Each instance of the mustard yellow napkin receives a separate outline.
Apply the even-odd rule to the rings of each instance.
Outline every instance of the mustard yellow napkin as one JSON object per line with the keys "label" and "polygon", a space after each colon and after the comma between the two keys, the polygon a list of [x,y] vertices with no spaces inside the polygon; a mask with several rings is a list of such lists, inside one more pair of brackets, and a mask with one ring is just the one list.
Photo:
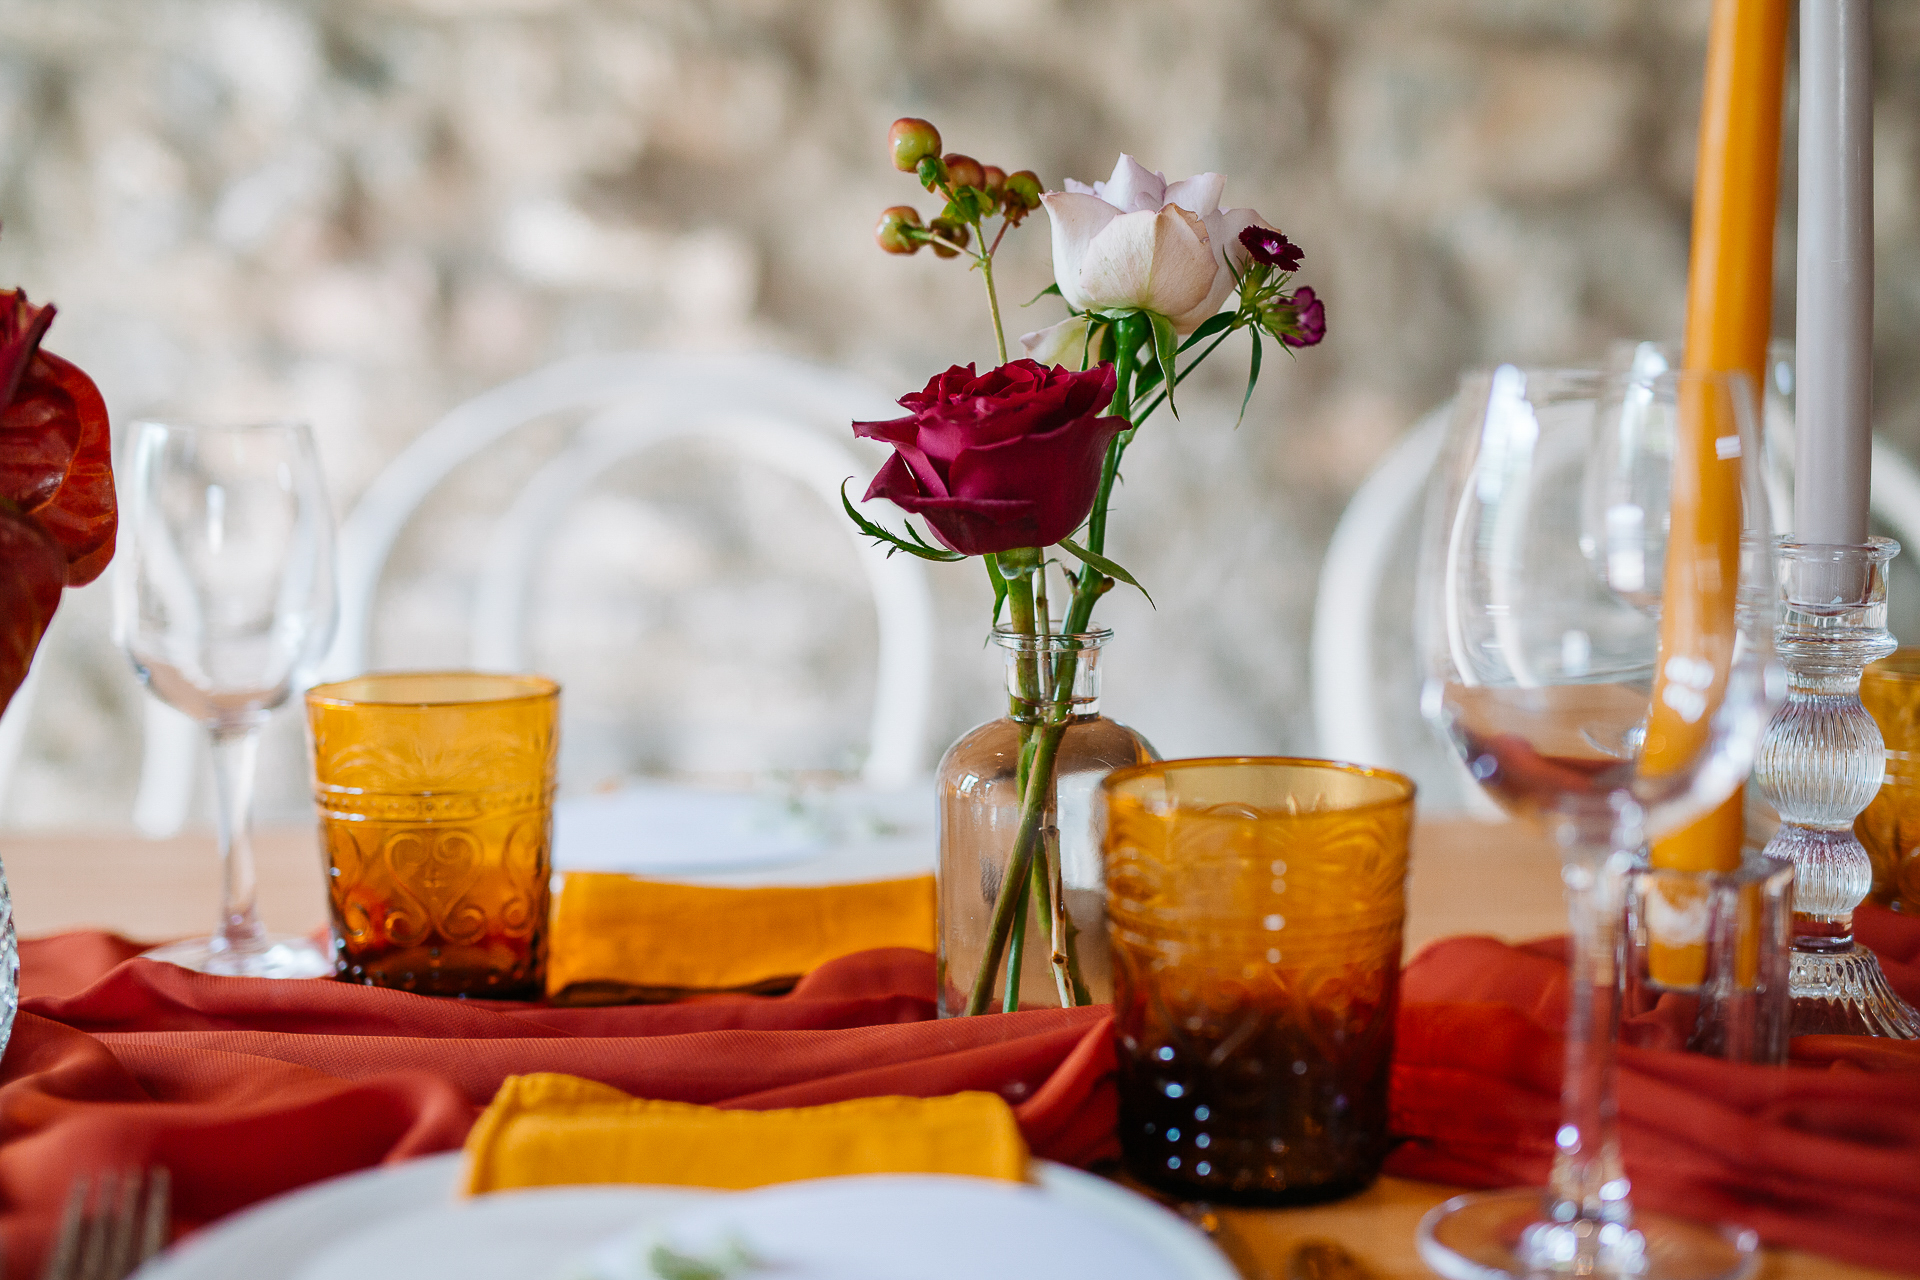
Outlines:
{"label": "mustard yellow napkin", "polygon": [[879,1173],[945,1173],[1020,1181],[1025,1173],[1027,1151],[1008,1103],[992,1093],[970,1092],[932,1098],[876,1097],[805,1108],[763,1111],[731,1110],[631,1097],[610,1086],[563,1074],[509,1076],[471,1131],[466,1143],[466,1194],[549,1185],[632,1183],[741,1189],[808,1178]]}
{"label": "mustard yellow napkin", "polygon": [[931,876],[816,887],[718,888],[651,881],[619,874],[567,872],[553,912],[547,979],[549,997],[572,1004],[670,997],[690,991],[742,991],[781,989],[828,960],[863,950],[886,947],[935,948],[934,884]]}

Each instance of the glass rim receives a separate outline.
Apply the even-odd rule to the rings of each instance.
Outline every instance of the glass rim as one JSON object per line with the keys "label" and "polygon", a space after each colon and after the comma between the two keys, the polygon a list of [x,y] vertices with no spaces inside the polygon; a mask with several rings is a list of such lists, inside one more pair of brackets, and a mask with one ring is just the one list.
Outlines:
{"label": "glass rim", "polygon": [[1251,767],[1268,768],[1294,768],[1327,771],[1385,781],[1400,788],[1400,795],[1314,811],[1317,815],[1331,812],[1352,813],[1410,805],[1417,796],[1418,786],[1408,775],[1392,769],[1323,758],[1292,756],[1216,756],[1154,761],[1113,770],[1100,783],[1103,794],[1111,795],[1130,782],[1153,775],[1194,768]]}
{"label": "glass rim", "polygon": [[[428,671],[394,671],[370,672],[345,679],[311,686],[303,696],[307,705],[341,708],[378,707],[421,709],[461,706],[495,707],[554,699],[561,692],[561,685],[551,678],[532,674],[443,669]],[[377,681],[382,679],[423,681],[446,680],[478,680],[492,681],[522,690],[502,697],[486,698],[463,697],[389,698],[347,696],[339,690],[362,681]]]}
{"label": "glass rim", "polygon": [[1095,628],[1078,632],[1049,632],[1045,634],[1029,633],[1014,629],[1010,624],[1001,623],[992,627],[991,636],[995,643],[1010,649],[1052,647],[1061,649],[1082,650],[1100,648],[1113,637],[1114,633],[1110,628]]}
{"label": "glass rim", "polygon": [[1897,540],[1879,535],[1870,536],[1864,543],[1821,543],[1801,540],[1787,534],[1776,536],[1773,543],[1777,555],[1791,558],[1800,563],[1835,563],[1861,562],[1884,565],[1899,554],[1901,546]]}

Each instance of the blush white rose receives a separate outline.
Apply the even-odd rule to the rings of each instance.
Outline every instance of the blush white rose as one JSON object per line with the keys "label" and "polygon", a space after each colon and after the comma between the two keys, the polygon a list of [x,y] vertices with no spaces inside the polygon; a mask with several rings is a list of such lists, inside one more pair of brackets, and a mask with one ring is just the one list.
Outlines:
{"label": "blush white rose", "polygon": [[[1249,256],[1237,237],[1246,226],[1267,225],[1253,209],[1220,209],[1225,177],[1207,172],[1172,183],[1123,154],[1107,182],[1088,185],[1067,179],[1067,191],[1047,193],[1041,198],[1051,223],[1055,278],[1064,300],[1078,312],[1140,308],[1169,318],[1177,334],[1187,334],[1216,312],[1234,288],[1233,269],[1245,269]],[[1077,317],[1021,338],[1030,358],[1066,355],[1075,342],[1084,342],[1084,322]]]}

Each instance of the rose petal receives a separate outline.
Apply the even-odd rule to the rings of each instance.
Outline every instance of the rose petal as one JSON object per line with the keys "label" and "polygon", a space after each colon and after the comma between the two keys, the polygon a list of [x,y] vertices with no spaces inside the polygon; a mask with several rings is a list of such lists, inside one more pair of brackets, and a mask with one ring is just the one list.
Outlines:
{"label": "rose petal", "polygon": [[1094,193],[1123,213],[1140,212],[1157,212],[1165,203],[1166,182],[1163,174],[1147,169],[1131,156],[1123,153],[1106,183],[1095,183]]}
{"label": "rose petal", "polygon": [[1068,365],[1076,369],[1084,368],[1086,363],[1088,320],[1083,316],[1074,316],[1043,329],[1022,335],[1019,340],[1027,358],[1048,365]]}
{"label": "rose petal", "polygon": [[1166,185],[1162,203],[1177,205],[1203,218],[1218,211],[1226,180],[1222,174],[1207,172]]}
{"label": "rose petal", "polygon": [[35,307],[28,301],[24,290],[0,290],[0,408],[11,403],[43,336],[55,315],[57,309],[51,304]]}
{"label": "rose petal", "polygon": [[1077,292],[1088,300],[1080,309],[1141,308],[1171,317],[1188,312],[1205,301],[1217,274],[1216,260],[1202,220],[1176,206],[1168,206],[1156,213],[1129,213],[1113,219],[1087,246],[1081,261]]}
{"label": "rose petal", "polygon": [[1042,198],[1051,225],[1054,271],[1064,300],[1076,310],[1089,310],[1086,296],[1079,286],[1083,261],[1088,243],[1119,215],[1119,211],[1099,197],[1070,193],[1045,193]]}
{"label": "rose petal", "polygon": [[954,491],[971,499],[1010,497],[1017,490],[1031,488],[1033,476],[1048,476],[1051,482],[1037,500],[1033,527],[1024,540],[1007,542],[997,549],[1020,545],[1049,546],[1068,536],[1087,518],[1096,495],[1102,464],[1110,440],[1129,425],[1124,418],[1083,416],[1052,430],[969,450],[955,460],[952,475]]}
{"label": "rose petal", "polygon": [[1216,261],[1215,276],[1206,296],[1197,304],[1183,313],[1171,317],[1176,333],[1183,335],[1189,333],[1218,311],[1234,289],[1234,277],[1227,265],[1230,257],[1236,269],[1244,270],[1251,257],[1237,240],[1240,230],[1259,221],[1259,215],[1250,209],[1238,208],[1209,215],[1204,220]]}
{"label": "rose petal", "polygon": [[0,508],[0,712],[4,710],[27,673],[39,641],[60,600],[67,569],[65,553],[33,519]]}
{"label": "rose petal", "polygon": [[1038,502],[1018,499],[929,498],[911,497],[895,501],[904,511],[922,516],[940,544],[965,555],[982,555],[1016,547],[1045,545],[1039,541]]}

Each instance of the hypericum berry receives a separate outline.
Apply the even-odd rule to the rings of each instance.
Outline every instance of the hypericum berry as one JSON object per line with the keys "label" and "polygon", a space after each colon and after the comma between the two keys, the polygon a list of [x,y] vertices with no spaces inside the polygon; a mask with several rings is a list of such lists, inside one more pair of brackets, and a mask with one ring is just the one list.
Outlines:
{"label": "hypericum berry", "polygon": [[983,189],[998,200],[1004,190],[1007,176],[1004,170],[991,164],[983,166]]}
{"label": "hypericum berry", "polygon": [[1017,201],[1022,208],[1029,210],[1039,207],[1042,188],[1038,177],[1032,170],[1022,170],[1009,175],[1004,182],[1005,196],[1010,207]]}
{"label": "hypericum berry", "polygon": [[986,180],[983,166],[976,160],[960,153],[948,153],[943,158],[952,187],[971,187],[984,189]]}
{"label": "hypericum berry", "polygon": [[892,206],[883,212],[875,230],[875,240],[883,250],[893,254],[910,255],[917,252],[924,242],[907,234],[906,227],[919,228],[922,221],[917,210],[911,206]]}
{"label": "hypericum berry", "polygon": [[969,243],[970,233],[966,225],[954,219],[940,218],[933,221],[929,227],[930,231],[958,248],[949,247],[934,241],[931,246],[936,254],[943,258],[952,258]]}
{"label": "hypericum berry", "polygon": [[889,137],[894,165],[903,172],[915,172],[920,160],[928,156],[939,156],[941,149],[941,139],[938,130],[929,122],[923,119],[907,117],[896,120],[891,127]]}

